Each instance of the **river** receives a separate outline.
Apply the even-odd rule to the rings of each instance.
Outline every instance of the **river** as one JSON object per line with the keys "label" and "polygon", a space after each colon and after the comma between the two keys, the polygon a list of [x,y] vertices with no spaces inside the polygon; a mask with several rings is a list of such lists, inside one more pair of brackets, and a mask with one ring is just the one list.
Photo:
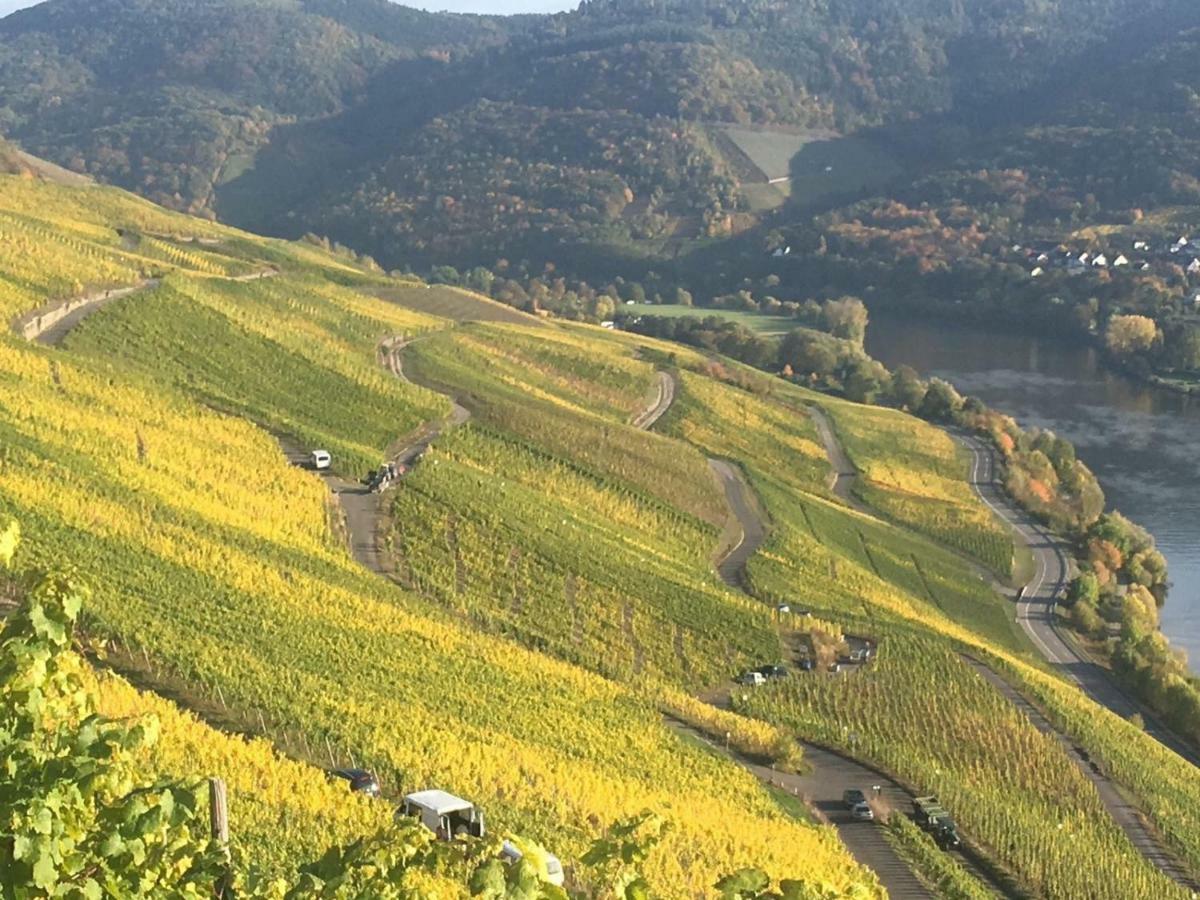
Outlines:
{"label": "river", "polygon": [[1080,457],[1097,474],[1111,506],[1152,531],[1169,564],[1170,590],[1162,615],[1162,628],[1174,646],[1187,649],[1193,669],[1200,669],[1200,400],[1145,386],[1101,367],[1094,350],[1049,339],[1006,334],[980,328],[938,325],[890,318],[871,321],[865,348],[889,367],[906,364],[924,374],[940,376],[993,407],[1015,416],[1021,423],[1050,429],[1074,442]]}

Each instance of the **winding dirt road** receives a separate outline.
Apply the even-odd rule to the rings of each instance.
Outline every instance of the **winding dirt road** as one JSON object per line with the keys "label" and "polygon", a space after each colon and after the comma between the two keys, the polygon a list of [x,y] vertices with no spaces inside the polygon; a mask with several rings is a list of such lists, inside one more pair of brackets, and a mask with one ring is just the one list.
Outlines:
{"label": "winding dirt road", "polygon": [[1036,565],[1035,574],[1017,601],[1017,620],[1043,656],[1079,687],[1093,700],[1124,719],[1137,713],[1143,717],[1146,733],[1193,765],[1200,766],[1200,753],[1162,726],[1152,714],[1122,691],[1103,668],[1083,655],[1061,632],[1055,618],[1057,604],[1065,593],[1070,575],[1068,560],[1061,542],[1010,499],[999,482],[995,450],[979,437],[959,432],[952,435],[972,452],[973,459],[970,482],[982,501],[999,517],[1011,527],[1017,538],[1032,551]]}

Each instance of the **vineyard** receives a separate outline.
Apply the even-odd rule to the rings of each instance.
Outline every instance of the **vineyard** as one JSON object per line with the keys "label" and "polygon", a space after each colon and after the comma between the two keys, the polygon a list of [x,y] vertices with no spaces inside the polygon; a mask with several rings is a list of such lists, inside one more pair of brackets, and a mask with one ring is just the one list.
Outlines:
{"label": "vineyard", "polygon": [[375,345],[386,336],[421,333],[437,321],[396,307],[369,301],[356,292],[309,277],[287,275],[242,283],[173,276],[135,302],[115,304],[102,318],[84,322],[66,341],[72,353],[100,359],[119,356],[132,368],[161,383],[170,383],[212,408],[241,414],[310,448],[323,447],[333,454],[336,470],[358,477],[377,466],[390,442],[449,411],[444,399],[394,379],[375,362]]}
{"label": "vineyard", "polygon": [[[642,694],[479,629],[443,605],[395,588],[359,569],[329,531],[327,490],[317,478],[287,465],[273,438],[246,421],[209,408],[242,406],[253,416],[334,428],[339,407],[376,383],[374,338],[385,333],[418,331],[429,322],[415,313],[329,285],[310,290],[316,264],[308,260],[277,278],[232,286],[207,275],[170,274],[160,290],[105,308],[73,335],[66,353],[0,338],[0,512],[23,522],[29,563],[68,557],[98,585],[86,613],[92,634],[110,639],[123,656],[147,659],[150,677],[205,704],[219,701],[244,719],[320,747],[326,740],[376,770],[394,788],[444,787],[480,802],[498,831],[519,830],[570,861],[614,821],[652,807],[672,826],[645,866],[653,888],[667,896],[701,895],[721,873],[756,864],[777,877],[817,878],[842,889],[874,881],[853,863],[832,832],[793,822],[749,775],[686,744],[662,725],[658,693]],[[688,532],[710,529],[702,520],[633,491],[608,490],[606,482],[587,496],[610,498],[609,515],[650,516],[613,539],[674,523],[681,531],[655,536],[647,556],[673,551]],[[401,384],[373,394],[396,437],[431,395]],[[284,358],[322,365],[329,391],[301,409]],[[750,635],[771,636],[753,610],[720,599]],[[175,354],[214,353],[214,362],[191,373],[173,367]],[[385,438],[363,431],[376,423],[358,423],[349,434],[364,447]],[[277,865],[287,844],[253,846],[254,853]],[[593,485],[562,465],[563,485]],[[643,384],[629,382],[632,402],[652,381],[649,366]],[[291,303],[295,318],[272,322],[274,314]],[[142,329],[165,342],[155,354]],[[183,325],[171,326],[163,310],[178,312]],[[625,431],[613,400],[612,428]],[[690,572],[702,549],[678,565]],[[707,480],[694,497],[711,498]],[[630,376],[614,369],[615,385]]]}
{"label": "vineyard", "polygon": [[975,557],[1001,576],[1008,577],[1013,565],[1013,541],[1007,529],[975,496],[967,481],[968,464],[966,455],[943,430],[894,410],[826,400],[822,402],[837,426],[838,435],[861,474],[856,490],[863,502],[897,522]]}
{"label": "vineyard", "polygon": [[965,833],[1016,872],[1036,895],[1058,898],[1186,897],[1190,896],[1142,859],[1105,812],[1093,788],[1052,736],[1044,735],[968,668],[955,654],[936,642],[895,632],[881,645],[877,663],[850,679],[799,679],[739,698],[739,709],[798,729],[803,736],[869,760],[939,798],[951,810]]}
{"label": "vineyard", "polygon": [[117,676],[98,674],[91,679],[100,714],[116,719],[131,719],[149,714],[156,717],[160,739],[142,755],[141,768],[152,778],[186,773],[217,773],[226,781],[229,793],[230,815],[239,848],[253,856],[253,863],[268,877],[291,875],[297,860],[317,859],[327,846],[344,843],[383,827],[391,817],[389,807],[348,791],[346,783],[311,766],[283,758],[270,743],[260,739],[248,740],[218,732],[162,698],[135,689]]}
{"label": "vineyard", "polygon": [[395,496],[392,544],[400,577],[413,588],[467,617],[622,681],[646,675],[698,687],[724,681],[741,668],[779,659],[779,643],[765,608],[734,595],[712,575],[707,553],[717,536],[687,516],[581,472],[541,450],[484,428],[469,428],[446,439]]}
{"label": "vineyard", "polygon": [[[708,471],[704,457],[693,447],[627,426],[634,413],[644,407],[654,384],[654,366],[632,358],[633,344],[606,337],[597,329],[523,332],[509,326],[473,325],[415,343],[405,354],[406,371],[420,382],[440,385],[466,402],[479,420],[502,431],[530,441],[553,455],[573,461],[601,478],[610,479],[715,526],[723,522],[726,514],[723,498]],[[538,349],[545,333],[546,348]]]}
{"label": "vineyard", "polygon": [[[0,311],[12,318],[52,300],[159,276],[162,283],[97,311],[55,351],[0,336],[0,514],[21,520],[31,562],[69,558],[98,585],[85,614],[92,636],[111,640],[116,660],[137,660],[140,679],[197,706],[213,706],[290,746],[330,746],[374,769],[396,790],[438,786],[479,801],[498,830],[523,833],[571,861],[612,823],[651,807],[672,826],[646,865],[653,888],[666,897],[709,896],[716,876],[745,865],[878,895],[874,879],[852,861],[833,831],[793,821],[750,775],[682,738],[662,723],[665,712],[754,755],[779,757],[792,732],[846,750],[947,801],[969,837],[1040,896],[1183,897],[1133,850],[1071,759],[958,656],[970,650],[1021,688],[1137,798],[1176,850],[1200,870],[1200,787],[1192,769],[1043,670],[1003,601],[946,544],[1007,570],[1012,546],[965,485],[961,462],[945,435],[900,414],[848,405],[669,345],[579,326],[501,318],[456,325],[437,317],[438,290],[385,282],[379,275],[311,245],[261,240],[161,211],[103,188],[79,191],[5,178],[0,181]],[[166,724],[148,769],[225,775],[251,854],[271,872],[374,824],[381,812],[258,744],[221,736],[157,699],[102,676],[103,708],[112,715],[153,708]],[[287,464],[271,432],[332,450],[342,473],[360,474],[394,444],[450,407],[437,388],[471,408],[472,422],[442,435],[389,497],[384,543],[397,586],[362,570],[330,527],[332,501],[322,480]],[[748,719],[693,697],[748,665],[775,661],[813,621],[878,640],[878,660],[839,677],[811,674],[734,697]],[[726,588],[711,561],[729,512],[707,457],[736,460],[770,520],[769,538],[747,567],[751,598]],[[886,519],[850,509],[829,491],[829,463],[806,407],[825,406],[862,474],[862,499]],[[653,397],[658,368],[678,369],[676,403],[650,433],[629,424]],[[412,337],[402,356],[407,383],[377,365],[381,340]],[[488,319],[463,299],[457,318]],[[771,608],[786,602],[796,614],[777,622]],[[232,275],[270,271],[273,277],[235,282]]]}

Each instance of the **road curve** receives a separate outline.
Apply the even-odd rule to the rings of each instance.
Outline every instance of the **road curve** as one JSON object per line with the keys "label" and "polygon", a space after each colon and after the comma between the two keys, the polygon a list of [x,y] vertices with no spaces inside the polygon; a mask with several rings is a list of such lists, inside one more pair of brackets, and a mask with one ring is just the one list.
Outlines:
{"label": "road curve", "polygon": [[673,375],[664,371],[657,371],[656,376],[655,395],[648,407],[635,418],[632,423],[635,427],[641,430],[650,430],[669,409],[673,403],[676,391],[676,381]]}
{"label": "road curve", "polygon": [[836,496],[853,509],[867,514],[875,515],[853,495],[853,486],[859,475],[859,471],[845,451],[826,412],[818,406],[808,406],[809,415],[817,430],[832,468],[830,488]]}
{"label": "road curve", "polygon": [[1068,756],[1095,787],[1103,805],[1128,838],[1140,855],[1180,885],[1194,891],[1200,891],[1200,882],[1191,876],[1187,868],[1162,842],[1158,835],[1147,826],[1145,819],[1138,809],[1128,802],[1117,786],[1091,759],[1084,749],[1076,745],[1050,722],[1043,713],[1012,685],[988,666],[972,657],[963,654],[964,661],[1022,712],[1038,731],[1056,738]]}
{"label": "road curve", "polygon": [[1061,633],[1055,619],[1056,605],[1065,592],[1070,576],[1067,557],[1061,542],[1010,499],[998,481],[995,450],[981,438],[961,432],[952,432],[953,436],[973,453],[970,483],[983,502],[1012,528],[1017,538],[1032,551],[1036,564],[1035,573],[1017,603],[1017,620],[1044,657],[1084,691],[1091,699],[1126,720],[1136,713],[1143,717],[1146,733],[1194,765],[1200,766],[1200,753],[1162,726],[1152,714],[1122,691],[1103,668],[1083,655]]}
{"label": "road curve", "polygon": [[67,335],[72,330],[85,318],[108,304],[137,293],[150,290],[160,285],[160,279],[146,279],[133,286],[106,290],[60,302],[47,307],[43,307],[19,317],[13,324],[14,332],[28,340],[51,346],[58,346]]}
{"label": "road curve", "polygon": [[726,501],[737,527],[738,538],[717,560],[717,570],[723,581],[736,590],[747,590],[746,567],[749,560],[765,542],[768,531],[767,525],[739,468],[729,461],[709,458],[709,466],[724,491]]}
{"label": "road curve", "polygon": [[[162,278],[147,278],[132,286],[105,290],[55,303],[22,315],[13,322],[13,330],[27,340],[34,341],[47,346],[58,346],[81,321],[111,303],[123,298],[154,289],[161,284]],[[267,269],[238,276],[213,276],[220,280],[241,283],[269,278],[279,275],[276,269]]]}

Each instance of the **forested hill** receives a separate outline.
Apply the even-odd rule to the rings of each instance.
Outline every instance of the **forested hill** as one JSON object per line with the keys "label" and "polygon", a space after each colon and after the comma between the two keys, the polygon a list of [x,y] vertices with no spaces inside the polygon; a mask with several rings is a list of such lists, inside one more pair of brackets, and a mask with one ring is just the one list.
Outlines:
{"label": "forested hill", "polygon": [[375,254],[388,264],[493,263],[499,256],[569,261],[572,247],[603,247],[653,258],[671,256],[682,241],[724,237],[751,225],[764,210],[744,185],[760,178],[720,126],[731,123],[803,134],[855,131],[951,110],[975,116],[1039,85],[1072,60],[1120,37],[1168,32],[1189,7],[1177,0],[847,0],[710,0],[590,0],[571,13],[508,19],[423,13],[381,0],[97,0],[51,0],[0,22],[0,130],[32,152],[176,207],[291,236],[315,230]]}

